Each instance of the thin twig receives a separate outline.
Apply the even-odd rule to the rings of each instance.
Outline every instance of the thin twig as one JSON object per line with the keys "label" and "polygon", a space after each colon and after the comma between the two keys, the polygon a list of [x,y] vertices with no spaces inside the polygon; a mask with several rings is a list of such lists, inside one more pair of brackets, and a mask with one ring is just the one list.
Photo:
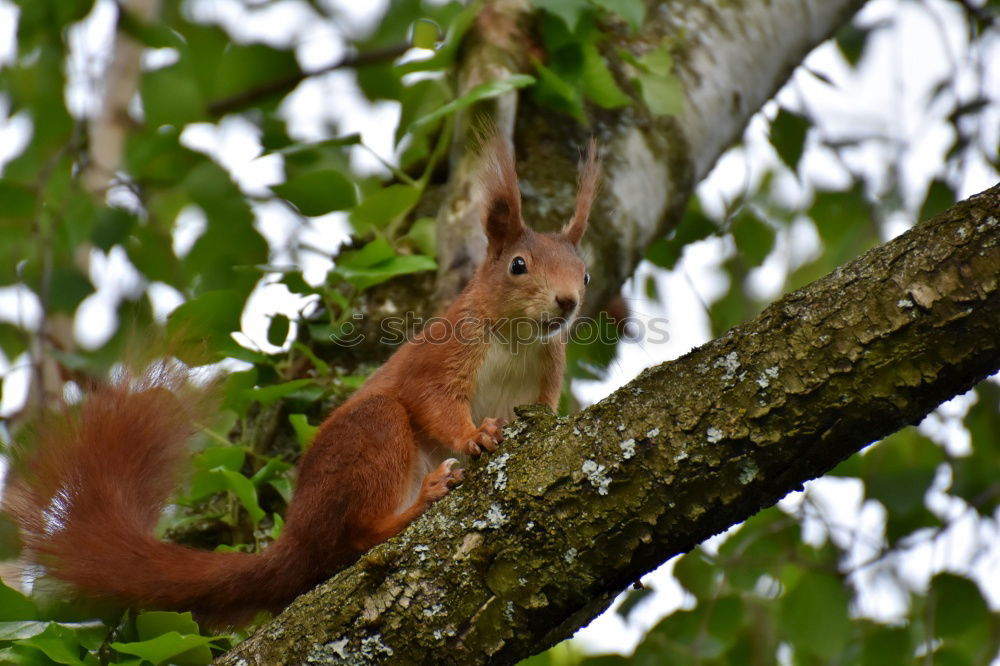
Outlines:
{"label": "thin twig", "polygon": [[412,46],[408,43],[401,43],[347,56],[333,64],[314,70],[297,73],[262,84],[228,97],[209,103],[207,109],[212,116],[218,117],[243,108],[272,95],[290,91],[305,79],[343,68],[356,68],[393,60],[407,51]]}

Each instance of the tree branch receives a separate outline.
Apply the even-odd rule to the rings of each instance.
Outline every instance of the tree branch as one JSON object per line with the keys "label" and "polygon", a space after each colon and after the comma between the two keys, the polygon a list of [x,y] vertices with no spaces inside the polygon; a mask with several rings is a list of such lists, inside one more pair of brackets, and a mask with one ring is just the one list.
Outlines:
{"label": "tree branch", "polygon": [[621,589],[662,562],[768,506],[869,443],[921,418],[943,401],[963,392],[1000,366],[1000,184],[930,220],[773,304],[759,317],[675,361],[652,368],[603,401],[567,419],[533,407],[511,426],[501,451],[472,466],[466,482],[405,531],[307,595],[218,661],[224,664],[297,663],[312,660],[353,663],[363,658],[378,663],[510,664],[568,636],[604,609]]}
{"label": "tree branch", "polygon": [[339,61],[318,69],[302,72],[264,83],[228,97],[209,103],[207,109],[210,115],[217,117],[245,108],[270,96],[289,92],[305,79],[345,68],[358,68],[383,62],[391,61],[405,53],[412,45],[408,43],[387,46],[346,56]]}

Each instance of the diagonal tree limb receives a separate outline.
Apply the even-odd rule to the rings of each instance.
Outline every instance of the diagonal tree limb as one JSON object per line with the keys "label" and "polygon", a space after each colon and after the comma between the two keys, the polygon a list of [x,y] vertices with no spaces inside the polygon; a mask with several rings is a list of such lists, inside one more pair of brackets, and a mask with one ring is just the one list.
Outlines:
{"label": "diagonal tree limb", "polygon": [[272,96],[291,92],[297,85],[308,78],[320,76],[339,69],[352,68],[359,68],[374,64],[393,61],[412,47],[410,43],[400,43],[377,48],[362,52],[348,55],[337,61],[321,68],[298,73],[263,83],[230,96],[210,102],[207,106],[208,113],[216,118],[243,109]]}
{"label": "diagonal tree limb", "polygon": [[513,663],[568,636],[604,609],[624,587],[662,562],[759,511],[873,441],[921,419],[944,400],[961,393],[1000,367],[1000,185],[962,203],[769,306],[760,316],[679,359],[647,370],[603,401],[569,418],[536,407],[510,426],[502,450],[470,468],[467,481],[406,530],[295,603],[218,661],[223,664],[322,663]]}

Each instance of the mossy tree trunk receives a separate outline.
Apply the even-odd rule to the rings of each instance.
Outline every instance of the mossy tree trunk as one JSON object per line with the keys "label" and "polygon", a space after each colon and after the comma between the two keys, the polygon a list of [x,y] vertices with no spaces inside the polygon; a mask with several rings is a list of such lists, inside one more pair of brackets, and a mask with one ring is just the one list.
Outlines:
{"label": "mossy tree trunk", "polygon": [[607,607],[617,593],[657,565],[766,507],[876,439],[920,420],[944,400],[961,393],[1000,367],[1000,185],[962,203],[769,306],[759,317],[675,361],[651,368],[604,400],[571,417],[557,417],[543,408],[530,408],[511,427],[500,451],[470,467],[467,481],[401,534],[307,595],[220,660],[223,664],[322,663],[513,663],[567,637]]}

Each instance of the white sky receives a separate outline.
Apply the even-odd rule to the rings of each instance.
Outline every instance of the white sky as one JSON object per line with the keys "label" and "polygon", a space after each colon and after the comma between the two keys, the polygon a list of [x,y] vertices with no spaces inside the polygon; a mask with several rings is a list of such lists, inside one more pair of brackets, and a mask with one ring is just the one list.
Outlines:
{"label": "white sky", "polygon": [[[890,157],[900,156],[908,206],[916,208],[950,141],[952,131],[941,108],[929,118],[923,111],[929,89],[950,74],[950,63],[965,50],[965,33],[954,6],[938,0],[923,5],[895,0],[872,0],[859,15],[868,26],[893,17],[896,27],[878,31],[870,41],[864,67],[856,74],[846,67],[835,46],[822,46],[807,59],[806,67],[833,80],[835,89],[800,69],[777,97],[785,104],[814,114],[827,137],[874,133],[890,136],[893,142],[869,145],[848,154],[848,166],[857,173],[879,174]],[[662,344],[625,343],[604,382],[576,382],[573,389],[585,404],[596,401],[653,364],[676,357],[709,339],[709,327],[704,305],[726,292],[728,277],[718,266],[733,250],[725,240],[711,239],[688,246],[676,270],[666,272],[643,263],[623,290],[636,318],[664,317],[669,321],[670,339]],[[295,44],[299,63],[312,70],[338,60],[345,50],[343,36],[367,32],[387,3],[332,2],[344,16],[340,26],[310,19],[295,1],[275,3],[268,11],[248,13],[239,0],[210,0],[195,4],[197,18],[223,23],[238,39],[258,38],[276,45]],[[281,106],[294,139],[324,139],[331,119],[343,134],[359,132],[372,153],[393,160],[392,134],[400,112],[394,103],[370,104],[359,95],[351,71],[331,73],[303,83]],[[907,553],[900,562],[907,584],[919,590],[935,571],[967,562],[969,550],[985,544],[974,569],[994,608],[1000,608],[1000,543],[995,522],[974,521],[961,504],[945,500],[946,477],[928,497],[940,515],[964,515],[949,531]],[[228,117],[218,125],[196,124],[185,129],[183,143],[217,157],[246,192],[260,194],[283,179],[279,156],[262,157],[254,126],[239,117]],[[115,307],[122,295],[140,288],[139,277],[118,247],[107,254],[95,250],[90,275],[98,289],[77,311],[75,333],[83,347],[99,347],[117,328]],[[110,0],[99,0],[90,16],[70,31],[74,54],[69,69],[68,104],[77,114],[92,115],[97,102],[94,91],[106,64],[114,23]],[[750,124],[742,149],[726,153],[697,191],[707,211],[718,212],[778,161],[767,141],[767,124],[759,115]],[[842,543],[861,526],[877,542],[885,524],[880,505],[862,502],[860,482],[823,478],[781,501],[783,509],[795,512],[805,500],[822,506],[836,528],[832,537]],[[690,603],[670,575],[670,563],[643,579],[658,592],[633,612],[631,627],[609,612],[577,635],[592,650],[629,650],[647,628],[676,606]],[[780,233],[772,256],[750,276],[751,287],[763,297],[775,298],[793,259],[817,251],[819,240],[811,224],[803,221]],[[307,303],[278,284],[260,284],[243,315],[244,344],[274,352],[265,339],[269,315],[280,312],[293,316]],[[903,607],[896,587],[886,584],[885,567],[860,572],[864,588],[857,611],[884,618],[897,617]],[[255,204],[258,228],[277,250],[271,263],[287,264],[291,256],[281,249],[302,223],[281,205]],[[969,444],[959,421],[972,402],[959,396],[922,427],[959,455]],[[805,180],[836,188],[849,182],[843,165],[811,141],[802,163]],[[333,252],[348,236],[342,213],[309,220],[301,239],[325,253]],[[0,287],[0,320],[33,326],[39,317],[38,301],[27,291]],[[5,378],[0,416],[15,411],[26,391],[25,359],[5,359],[0,352],[0,372]],[[0,167],[21,149],[31,127],[21,115],[10,118],[6,104],[0,101]],[[962,198],[995,184],[998,175],[983,162],[967,163],[958,194]],[[200,211],[186,210],[173,240],[176,251],[185,252],[205,227]],[[8,0],[0,0],[0,64],[12,58],[14,11]],[[981,59],[994,99],[1000,90],[1000,40],[996,39]],[[156,283],[149,288],[157,315],[162,318],[183,299],[172,287]],[[323,253],[305,253],[300,262],[308,280],[318,282],[332,263]],[[786,172],[778,178],[782,194],[790,204],[806,202],[811,193]],[[385,172],[368,150],[354,149],[351,163],[368,172]],[[964,100],[974,96],[973,64],[965,65],[956,80]],[[995,109],[985,122],[988,142],[1000,144],[1000,109]],[[816,518],[805,520],[806,538],[818,541],[830,535]],[[873,552],[863,539],[849,553],[850,562],[862,562]],[[656,280],[662,302],[649,301],[643,289],[647,275]],[[146,58],[148,68],[169,63],[171,53],[155,52]],[[911,221],[902,217],[890,224],[889,236],[903,232]],[[777,108],[772,101],[763,112],[772,116]]]}

